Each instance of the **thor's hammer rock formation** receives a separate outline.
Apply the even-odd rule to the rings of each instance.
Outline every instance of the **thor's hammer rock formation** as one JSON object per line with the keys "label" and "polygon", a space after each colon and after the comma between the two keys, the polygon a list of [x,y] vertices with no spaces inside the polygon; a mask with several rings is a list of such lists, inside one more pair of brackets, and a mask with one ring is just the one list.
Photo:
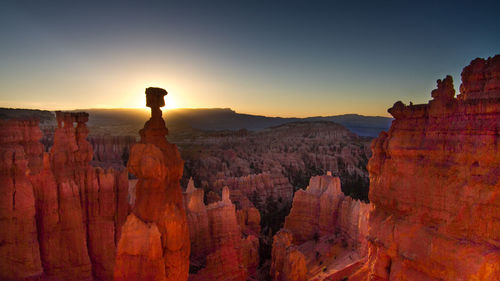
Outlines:
{"label": "thor's hammer rock formation", "polygon": [[176,280],[187,280],[189,268],[190,242],[187,220],[183,202],[182,192],[179,182],[183,172],[183,162],[177,149],[176,145],[169,143],[165,138],[168,132],[164,122],[160,108],[165,105],[164,96],[168,93],[160,88],[146,88],[146,94],[147,106],[151,108],[151,117],[140,132],[141,139],[140,143],[134,145],[131,149],[128,168],[131,173],[138,177],[138,181],[136,185],[136,199],[132,211],[122,229],[122,235],[118,245],[115,269],[114,274],[115,280],[155,280],[159,281]]}

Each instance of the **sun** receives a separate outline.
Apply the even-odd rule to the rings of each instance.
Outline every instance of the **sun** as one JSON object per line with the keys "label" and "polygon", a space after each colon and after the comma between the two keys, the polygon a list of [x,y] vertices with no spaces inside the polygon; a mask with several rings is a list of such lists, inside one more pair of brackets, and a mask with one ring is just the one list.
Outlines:
{"label": "sun", "polygon": [[165,109],[174,109],[178,108],[178,106],[176,102],[175,97],[169,93],[166,97],[165,95]]}

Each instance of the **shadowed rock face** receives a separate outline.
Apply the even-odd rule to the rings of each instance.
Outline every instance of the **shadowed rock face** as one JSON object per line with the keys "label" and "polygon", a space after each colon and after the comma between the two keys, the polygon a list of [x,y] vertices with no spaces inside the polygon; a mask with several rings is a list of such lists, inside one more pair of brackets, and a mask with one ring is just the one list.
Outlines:
{"label": "shadowed rock face", "polygon": [[140,143],[133,145],[131,149],[128,165],[129,171],[137,177],[135,205],[122,230],[122,237],[119,241],[114,274],[115,280],[188,280],[190,244],[187,220],[179,181],[183,171],[183,162],[175,145],[168,143],[165,137],[168,131],[162,118],[160,107],[165,105],[163,97],[168,93],[164,90],[157,88],[147,88],[146,93],[147,106],[151,107],[151,117],[140,132],[141,138]]}
{"label": "shadowed rock face", "polygon": [[365,267],[349,280],[440,280],[499,280],[500,272],[500,135],[500,54],[493,58],[473,60],[462,72],[461,94],[455,99],[452,80],[449,76],[437,82],[437,89],[432,92],[433,99],[428,104],[407,106],[398,101],[389,111],[396,118],[388,132],[380,135],[372,144],[373,156],[369,162],[368,168],[370,175],[370,201],[374,204],[369,223],[369,260]]}

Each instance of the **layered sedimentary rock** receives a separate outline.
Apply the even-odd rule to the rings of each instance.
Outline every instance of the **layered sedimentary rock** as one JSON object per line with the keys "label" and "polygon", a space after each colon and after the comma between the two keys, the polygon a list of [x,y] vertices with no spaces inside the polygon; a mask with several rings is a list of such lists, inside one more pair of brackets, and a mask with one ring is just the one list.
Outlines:
{"label": "layered sedimentary rock", "polygon": [[432,91],[432,100],[427,104],[407,106],[398,101],[389,111],[395,118],[389,131],[380,135],[372,144],[373,156],[369,162],[370,182],[370,200],[374,206],[369,223],[369,259],[365,267],[348,280],[500,280],[500,135],[500,54],[493,58],[473,60],[462,72],[461,94],[455,98],[452,78],[448,76],[443,80],[438,80],[436,89]]}
{"label": "layered sedimentary rock", "polygon": [[332,176],[329,171],[327,175],[312,177],[306,190],[300,190],[295,193],[291,211],[285,220],[284,228],[273,237],[272,262],[270,273],[274,280],[306,280],[312,277],[320,280],[350,264],[363,258],[366,253],[366,241],[369,204],[363,203],[343,194],[341,190],[340,179]]}
{"label": "layered sedimentary rock", "polygon": [[0,280],[19,280],[29,277],[42,275],[43,270],[41,262],[35,214],[35,198],[32,185],[28,176],[31,167],[40,166],[41,163],[35,163],[35,156],[42,154],[42,146],[38,141],[41,136],[37,121],[6,121],[0,120],[0,186],[1,190],[0,211]]}
{"label": "layered sedimentary rock", "polygon": [[151,117],[140,132],[141,142],[132,146],[128,163],[129,171],[139,178],[135,186],[136,196],[132,212],[128,217],[122,231],[122,235],[118,245],[114,275],[116,280],[188,280],[190,245],[187,220],[179,181],[183,171],[183,162],[175,145],[168,143],[165,137],[168,131],[162,118],[160,107],[164,106],[164,97],[168,92],[159,88],[147,88],[146,93],[147,106],[151,108]]}
{"label": "layered sedimentary rock", "polygon": [[[252,231],[256,231],[249,224],[245,224],[245,233],[241,229],[237,217],[235,205],[231,202],[229,189],[225,187],[222,194],[222,200],[212,203],[207,206],[203,203],[203,190],[195,187],[191,179],[185,194],[185,200],[192,247],[191,258],[191,266],[196,273],[190,275],[190,280],[247,280],[249,275],[254,275],[259,261],[258,251],[259,247],[259,240]],[[254,207],[253,211],[259,213]]]}
{"label": "layered sedimentary rock", "polygon": [[[111,280],[114,266],[115,242],[119,235],[119,231],[128,212],[127,193],[127,171],[104,170],[90,166],[89,162],[92,157],[92,148],[85,139],[88,133],[85,123],[89,114],[81,113],[70,113],[56,112],[58,126],[54,135],[54,144],[49,153],[44,153],[43,145],[39,142],[42,134],[37,121],[1,121],[2,132],[9,133],[3,141],[7,143],[1,147],[5,155],[12,155],[9,165],[15,164],[9,173],[4,174],[5,187],[9,187],[9,182],[15,183],[11,203],[22,199],[24,203],[18,202],[13,210],[23,210],[24,216],[36,217],[36,227],[34,232],[25,225],[23,230],[15,231],[16,226],[25,221],[22,216],[11,222],[6,221],[5,229],[9,230],[7,238],[13,235],[21,239],[33,232],[38,243],[31,245],[32,252],[38,252],[41,269],[35,273],[32,268],[36,262],[30,262],[27,258],[22,262],[13,251],[9,260],[16,261],[16,265],[5,271],[12,276],[39,277],[50,280]],[[28,168],[21,179],[19,173],[22,169],[23,154]],[[0,206],[9,210],[10,205],[3,201]],[[15,212],[7,216],[13,218],[17,216]]]}

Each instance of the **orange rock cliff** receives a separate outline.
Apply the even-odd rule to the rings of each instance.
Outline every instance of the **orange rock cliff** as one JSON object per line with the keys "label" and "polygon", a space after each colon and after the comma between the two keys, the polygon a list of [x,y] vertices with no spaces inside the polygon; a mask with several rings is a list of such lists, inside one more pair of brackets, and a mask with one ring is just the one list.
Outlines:
{"label": "orange rock cliff", "polygon": [[487,59],[476,59],[463,69],[460,93],[456,98],[451,76],[437,82],[437,89],[432,91],[432,100],[427,104],[407,106],[398,101],[389,111],[395,118],[389,131],[382,133],[372,144],[373,156],[369,162],[370,184],[369,198],[373,206],[369,221],[369,258],[367,264],[348,280],[500,280],[500,135],[500,55]]}
{"label": "orange rock cliff", "polygon": [[128,217],[122,229],[122,234],[118,244],[114,274],[115,280],[187,280],[189,269],[190,243],[187,220],[183,202],[182,192],[179,182],[183,172],[183,162],[177,149],[176,145],[168,143],[165,137],[168,132],[164,122],[160,108],[165,105],[164,97],[168,92],[159,88],[146,88],[146,94],[147,106],[151,108],[151,117],[140,132],[141,142],[131,147],[128,170],[139,179],[135,186],[136,196],[132,212]]}

